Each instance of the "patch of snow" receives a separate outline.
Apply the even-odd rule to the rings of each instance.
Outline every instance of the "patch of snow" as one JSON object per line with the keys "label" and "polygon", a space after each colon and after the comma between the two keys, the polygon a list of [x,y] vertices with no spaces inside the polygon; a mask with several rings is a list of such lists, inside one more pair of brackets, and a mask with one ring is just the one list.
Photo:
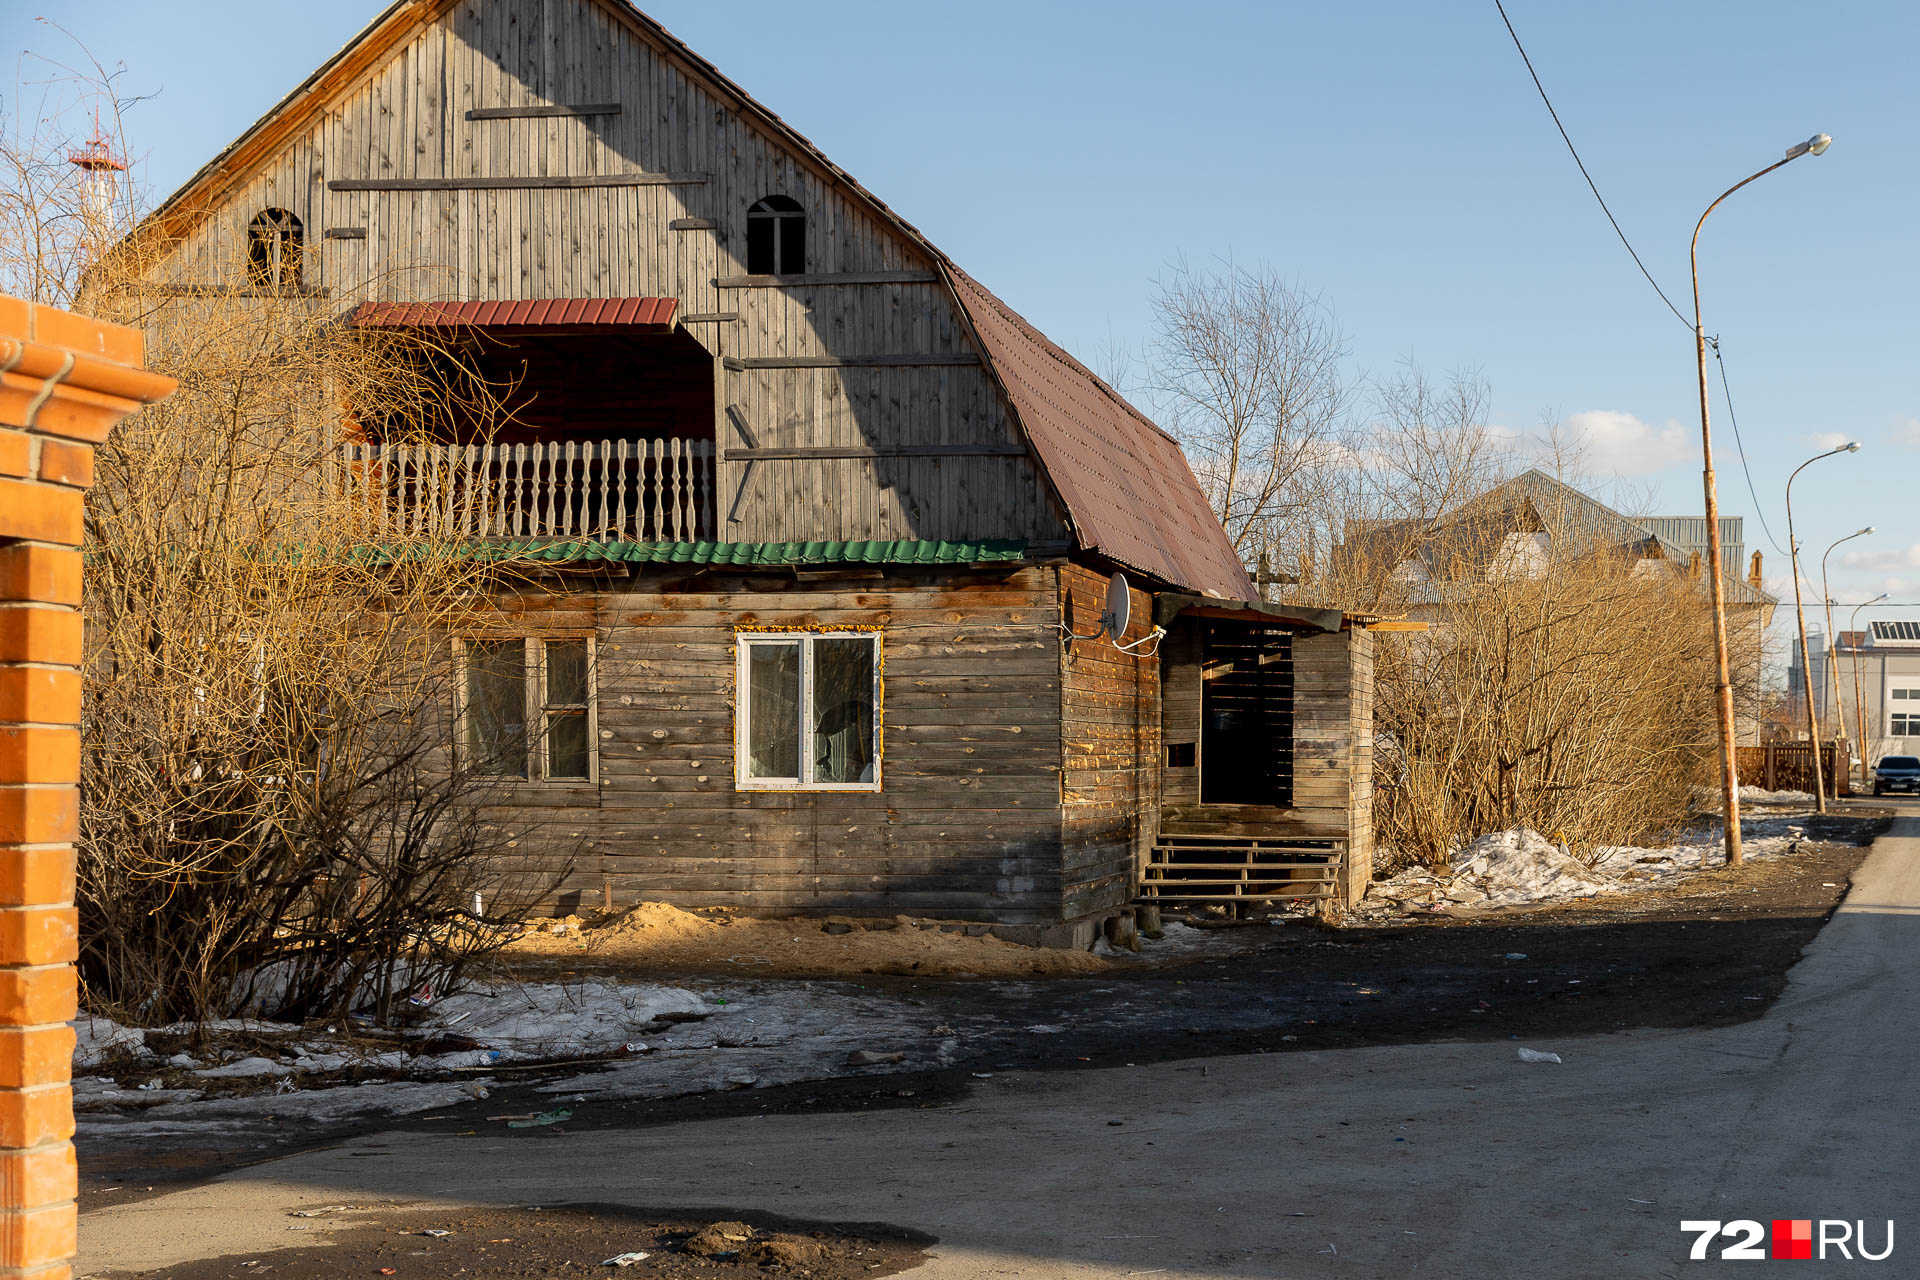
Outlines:
{"label": "patch of snow", "polygon": [[285,1073],[286,1065],[272,1058],[253,1056],[219,1066],[202,1069],[194,1073],[202,1077],[222,1078],[245,1077]]}
{"label": "patch of snow", "polygon": [[1498,906],[1591,896],[1619,887],[1613,876],[1591,869],[1564,849],[1527,828],[1517,828],[1475,839],[1456,862],[1457,871],[1447,895],[1455,901]]}
{"label": "patch of snow", "polygon": [[1790,804],[1811,805],[1814,801],[1813,795],[1808,792],[1793,790],[1779,790],[1771,791],[1759,786],[1743,785],[1739,789],[1739,799],[1741,803],[1780,804]]}
{"label": "patch of snow", "polygon": [[77,1072],[97,1066],[108,1055],[123,1053],[143,1054],[146,1050],[145,1032],[139,1029],[120,1026],[108,1018],[83,1014],[75,1021],[76,1041],[73,1063]]}
{"label": "patch of snow", "polygon": [[[1451,874],[1444,876],[1416,866],[1370,886],[1361,914],[1444,912],[1453,908],[1490,908],[1563,901],[1643,888],[1669,877],[1717,867],[1724,861],[1723,827],[1713,822],[1664,847],[1604,846],[1596,849],[1589,864],[1537,833],[1523,827],[1477,838],[1461,851]],[[1743,820],[1743,845],[1747,859],[1762,860],[1792,853],[1805,838],[1805,813],[1784,813]]]}
{"label": "patch of snow", "polygon": [[499,1051],[501,1061],[614,1054],[663,1014],[713,1014],[720,1007],[690,990],[656,985],[591,982],[575,985],[552,983],[480,988],[447,997],[435,1002],[433,1023]]}

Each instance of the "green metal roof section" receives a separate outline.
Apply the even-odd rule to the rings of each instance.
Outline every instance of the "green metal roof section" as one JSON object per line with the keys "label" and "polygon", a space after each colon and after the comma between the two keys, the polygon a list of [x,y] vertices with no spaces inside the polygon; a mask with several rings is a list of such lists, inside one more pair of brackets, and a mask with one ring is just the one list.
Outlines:
{"label": "green metal roof section", "polygon": [[528,539],[484,543],[480,552],[493,560],[592,564],[729,566],[741,568],[855,564],[907,566],[946,566],[1023,561],[1026,555],[1026,540],[1014,539],[950,542],[887,540],[780,542],[683,542]]}

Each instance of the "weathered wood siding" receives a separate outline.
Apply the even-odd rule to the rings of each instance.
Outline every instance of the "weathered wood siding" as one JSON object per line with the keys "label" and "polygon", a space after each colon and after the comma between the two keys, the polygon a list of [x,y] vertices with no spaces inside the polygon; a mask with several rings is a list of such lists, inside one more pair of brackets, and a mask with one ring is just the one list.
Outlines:
{"label": "weathered wood siding", "polygon": [[1347,834],[1351,814],[1352,760],[1355,736],[1351,694],[1352,670],[1352,632],[1297,634],[1294,641],[1295,734],[1293,812],[1307,829]]}
{"label": "weathered wood siding", "polygon": [[1200,624],[1174,621],[1159,650],[1162,687],[1162,730],[1164,743],[1191,745],[1193,764],[1181,766],[1162,765],[1162,801],[1169,807],[1198,805],[1202,717],[1202,662],[1205,634]]}
{"label": "weathered wood siding", "polygon": [[[515,635],[594,634],[597,638],[599,785],[513,785],[492,819],[523,839],[519,851],[533,862],[574,860],[557,905],[597,904],[606,883],[622,906],[641,899],[776,912],[914,914],[1006,923],[1054,923],[1084,873],[1062,865],[1061,676],[1054,569],[1029,568],[1003,575],[914,573],[884,578],[639,580],[631,585],[505,600],[493,626]],[[882,791],[797,793],[735,790],[735,627],[827,628],[850,625],[883,626]]]}
{"label": "weathered wood siding", "polygon": [[[1145,653],[1126,654],[1104,638],[1060,645],[1060,731],[1064,750],[1061,798],[1062,865],[1065,920],[1087,915],[1130,901],[1157,832],[1161,749],[1159,660],[1150,643],[1141,646]],[[1079,635],[1097,630],[1110,582],[1107,574],[1070,564],[1057,570],[1066,623]],[[1121,642],[1144,641],[1152,627],[1152,598],[1133,587],[1130,624]]]}
{"label": "weathered wood siding", "polygon": [[1200,804],[1199,775],[1206,765],[1201,723],[1205,622],[1190,619],[1173,623],[1161,650],[1164,742],[1195,744],[1195,767],[1163,766],[1161,821],[1188,831],[1214,830],[1222,834],[1259,834],[1306,839],[1344,838],[1348,843],[1346,882],[1358,883],[1362,890],[1371,873],[1373,637],[1363,630],[1296,634],[1293,641],[1294,683],[1293,806],[1286,808]]}
{"label": "weathered wood siding", "polygon": [[1373,864],[1373,775],[1374,633],[1357,628],[1349,632],[1350,708],[1351,739],[1348,853],[1340,885],[1342,901],[1349,907],[1357,905],[1371,883]]}
{"label": "weathered wood siding", "polygon": [[[720,509],[738,509],[720,536],[730,540],[1019,537],[1056,542],[1068,534],[931,258],[828,170],[759,126],[730,93],[627,17],[594,0],[462,0],[335,99],[312,127],[238,187],[183,242],[159,272],[169,285],[235,281],[250,219],[263,208],[288,209],[305,225],[305,283],[341,310],[360,300],[674,296],[687,327],[715,361],[715,432],[722,451],[744,447],[885,451],[885,456],[720,461]],[[746,281],[746,209],[771,193],[795,198],[808,214],[807,261],[802,283],[767,276]],[[471,111],[617,105],[611,113],[468,118]],[[765,362],[869,359],[945,361],[850,367],[766,367]],[[459,189],[340,189],[341,184],[459,183]],[[502,185],[560,179],[621,185]],[[749,441],[726,411],[731,404],[748,427]]]}

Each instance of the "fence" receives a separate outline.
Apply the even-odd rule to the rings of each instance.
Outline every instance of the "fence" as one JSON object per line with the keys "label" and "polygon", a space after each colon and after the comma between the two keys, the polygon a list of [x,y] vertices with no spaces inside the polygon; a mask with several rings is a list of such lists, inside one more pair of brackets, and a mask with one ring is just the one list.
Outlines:
{"label": "fence", "polygon": [[346,483],[363,498],[373,533],[486,537],[551,537],[611,540],[694,541],[712,538],[714,527],[714,444],[710,441],[671,438],[490,444],[354,444],[341,447]]}
{"label": "fence", "polygon": [[[1794,790],[1812,793],[1812,745],[1805,742],[1776,742],[1762,745],[1738,747],[1737,760],[1738,773],[1743,784],[1773,790]],[[1821,767],[1827,795],[1835,797],[1851,795],[1848,743],[1842,741],[1821,743]]]}

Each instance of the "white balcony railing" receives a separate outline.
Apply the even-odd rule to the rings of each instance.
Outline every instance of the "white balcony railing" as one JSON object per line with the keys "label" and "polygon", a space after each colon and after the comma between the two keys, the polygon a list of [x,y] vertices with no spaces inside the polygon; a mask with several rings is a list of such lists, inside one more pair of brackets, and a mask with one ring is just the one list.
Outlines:
{"label": "white balcony railing", "polygon": [[714,443],[670,438],[475,445],[441,444],[350,444],[341,447],[347,486],[366,506],[368,520],[376,534],[654,541],[710,540],[714,526]]}

